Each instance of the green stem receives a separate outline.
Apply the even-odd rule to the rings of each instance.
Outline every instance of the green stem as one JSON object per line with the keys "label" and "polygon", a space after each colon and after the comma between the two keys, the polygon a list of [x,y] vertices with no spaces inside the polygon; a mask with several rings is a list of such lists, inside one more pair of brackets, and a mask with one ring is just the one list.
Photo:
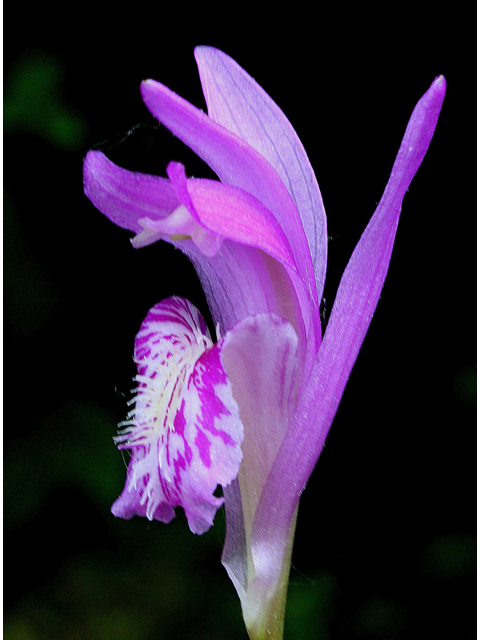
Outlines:
{"label": "green stem", "polygon": [[291,522],[289,535],[285,549],[280,577],[272,596],[268,597],[262,605],[261,610],[262,612],[261,617],[255,619],[251,625],[246,627],[250,640],[283,640],[284,630],[285,613],[293,544],[298,509],[298,505]]}

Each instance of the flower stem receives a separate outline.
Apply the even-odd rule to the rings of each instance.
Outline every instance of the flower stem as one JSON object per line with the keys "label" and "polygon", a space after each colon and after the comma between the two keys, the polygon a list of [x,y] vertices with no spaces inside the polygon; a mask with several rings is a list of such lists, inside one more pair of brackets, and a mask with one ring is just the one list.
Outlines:
{"label": "flower stem", "polygon": [[289,580],[293,542],[296,524],[298,509],[298,505],[291,522],[290,530],[283,558],[282,570],[274,592],[272,596],[266,599],[260,608],[261,612],[261,616],[255,619],[249,627],[247,624],[247,630],[250,640],[283,640],[286,603]]}

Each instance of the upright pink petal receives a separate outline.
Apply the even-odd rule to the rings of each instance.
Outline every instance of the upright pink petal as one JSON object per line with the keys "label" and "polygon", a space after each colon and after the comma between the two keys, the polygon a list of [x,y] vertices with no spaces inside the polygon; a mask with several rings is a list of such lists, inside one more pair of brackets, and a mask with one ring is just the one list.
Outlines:
{"label": "upright pink petal", "polygon": [[[290,524],[301,493],[320,454],[346,384],[376,307],[388,268],[403,198],[410,183],[422,161],[434,132],[446,89],[445,79],[439,76],[421,99],[413,111],[384,194],[372,218],[352,255],[341,281],[327,329],[310,379],[305,388],[274,465],[262,493],[252,530],[252,557],[258,574],[269,584],[278,579],[282,556],[288,547]],[[276,564],[272,555],[277,557]]]}
{"label": "upright pink petal", "polygon": [[241,138],[262,155],[276,171],[292,197],[299,212],[314,266],[318,296],[320,299],[323,291],[327,259],[327,227],[324,206],[316,178],[301,141],[283,112],[257,82],[231,58],[220,50],[207,46],[199,46],[194,50],[210,118]]}

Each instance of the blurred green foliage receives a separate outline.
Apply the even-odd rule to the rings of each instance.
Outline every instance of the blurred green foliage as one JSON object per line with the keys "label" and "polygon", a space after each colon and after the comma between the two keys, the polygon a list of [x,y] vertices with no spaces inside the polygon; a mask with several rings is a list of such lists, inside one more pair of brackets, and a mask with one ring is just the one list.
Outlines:
{"label": "blurred green foliage", "polygon": [[87,496],[102,510],[123,480],[123,469],[118,463],[118,454],[107,434],[111,433],[115,423],[115,416],[102,407],[77,401],[71,401],[60,406],[54,414],[46,416],[42,423],[36,424],[30,436],[14,438],[9,444],[9,454],[4,463],[6,506],[4,520],[7,529],[25,526],[39,516],[57,487],[74,487]]}
{"label": "blurred green foliage", "polygon": [[333,632],[335,618],[338,614],[337,603],[339,592],[338,579],[331,573],[324,571],[308,578],[297,573],[294,567],[292,568],[287,604],[286,617],[286,637],[298,640],[315,640],[319,637],[323,640],[329,640],[334,637]]}
{"label": "blurred green foliage", "polygon": [[454,380],[454,390],[457,397],[462,403],[476,406],[477,394],[477,376],[476,367],[470,366],[463,368],[456,373]]}
{"label": "blurred green foliage", "polygon": [[407,626],[407,613],[406,608],[398,603],[379,597],[372,597],[362,604],[357,611],[355,621],[356,633],[357,637],[384,640],[395,640],[403,637]]}
{"label": "blurred green foliage", "polygon": [[62,61],[56,56],[46,51],[26,51],[11,69],[5,81],[3,114],[5,131],[10,134],[15,133],[31,133],[42,137],[54,146],[66,151],[73,152],[80,150],[87,135],[87,124],[80,110],[69,104],[64,94],[63,85],[65,70]]}
{"label": "blurred green foliage", "polygon": [[465,578],[473,578],[476,568],[476,541],[473,536],[456,534],[437,535],[428,543],[423,552],[423,563],[422,567],[425,574],[433,580],[446,581],[456,581]]}

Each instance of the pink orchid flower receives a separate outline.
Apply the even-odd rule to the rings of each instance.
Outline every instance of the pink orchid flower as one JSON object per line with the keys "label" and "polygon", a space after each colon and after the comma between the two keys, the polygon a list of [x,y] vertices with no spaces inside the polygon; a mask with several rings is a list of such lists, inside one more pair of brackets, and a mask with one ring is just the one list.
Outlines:
{"label": "pink orchid flower", "polygon": [[[182,250],[193,263],[201,280],[218,334],[214,343],[200,314],[188,301],[178,298],[165,299],[150,310],[135,340],[135,359],[138,371],[135,404],[116,440],[120,448],[132,450],[125,487],[111,511],[123,519],[139,515],[169,523],[177,506],[183,507],[192,531],[201,534],[211,526],[216,510],[225,501],[227,529],[222,561],[238,592],[250,638],[281,638],[290,560],[299,497],[319,457],[346,384],[373,315],[387,273],[403,198],[426,152],[435,128],[447,86],[440,75],[414,108],[383,197],[345,269],[323,339],[318,308],[325,280],[327,249],[326,217],[317,181],[302,144],[284,114],[256,82],[227,55],[211,47],[197,47],[195,53],[208,110],[208,116],[156,81],[146,79],[141,86],[142,98],[152,114],[211,167],[220,181],[187,178],[182,164],[170,162],[166,178],[131,172],[114,165],[101,151],[89,151],[84,162],[84,192],[101,212],[116,224],[135,233],[132,244],[139,248],[163,239]],[[223,499],[213,495],[218,484],[223,487]]]}

